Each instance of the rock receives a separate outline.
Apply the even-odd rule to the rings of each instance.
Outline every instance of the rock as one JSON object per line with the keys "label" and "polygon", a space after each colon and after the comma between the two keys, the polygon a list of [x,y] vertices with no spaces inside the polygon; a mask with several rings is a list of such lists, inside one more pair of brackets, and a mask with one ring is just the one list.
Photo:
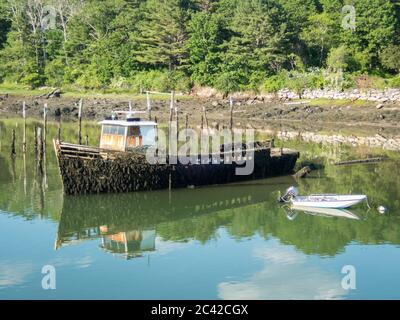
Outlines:
{"label": "rock", "polygon": [[304,178],[313,171],[312,170],[309,166],[307,166],[303,168],[297,172],[294,176],[294,178],[300,179],[298,178]]}
{"label": "rock", "polygon": [[55,117],[60,117],[61,116],[61,112],[60,108],[57,108],[55,111]]}
{"label": "rock", "polygon": [[71,110],[69,107],[65,107],[62,109],[62,113],[64,114],[68,114],[72,111]]}
{"label": "rock", "polygon": [[384,106],[382,103],[380,105],[379,103],[376,107],[377,110],[378,108],[378,110],[383,108]]}
{"label": "rock", "polygon": [[53,91],[49,96],[49,98],[60,98],[61,96],[61,89],[57,89]]}
{"label": "rock", "polygon": [[212,104],[213,107],[218,107],[219,106],[219,102],[217,101],[213,101]]}

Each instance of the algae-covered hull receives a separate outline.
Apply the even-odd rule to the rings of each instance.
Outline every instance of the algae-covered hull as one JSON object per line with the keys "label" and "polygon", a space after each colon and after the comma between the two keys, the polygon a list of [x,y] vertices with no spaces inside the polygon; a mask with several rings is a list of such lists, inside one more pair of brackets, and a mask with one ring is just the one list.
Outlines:
{"label": "algae-covered hull", "polygon": [[[277,152],[273,149],[267,148],[261,148],[246,152],[246,157],[254,163],[254,168],[249,174],[239,175],[236,169],[245,167],[245,163],[239,164],[232,158],[226,163],[225,154],[221,154],[221,161],[215,161],[215,157],[210,159],[210,164],[183,164],[179,162],[175,164],[150,164],[144,154],[129,152],[113,152],[109,150],[105,150],[55,142],[55,148],[65,193],[71,195],[95,193],[111,193],[141,191],[147,191],[172,188],[184,188],[193,186],[216,185],[289,174],[292,172],[300,153],[290,150],[286,150]],[[240,161],[244,157],[240,155]]]}

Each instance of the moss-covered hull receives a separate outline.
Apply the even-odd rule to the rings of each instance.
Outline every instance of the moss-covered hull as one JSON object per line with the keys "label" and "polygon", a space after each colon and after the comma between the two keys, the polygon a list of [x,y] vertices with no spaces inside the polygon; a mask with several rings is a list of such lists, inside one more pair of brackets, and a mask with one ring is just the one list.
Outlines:
{"label": "moss-covered hull", "polygon": [[223,162],[216,164],[193,164],[185,165],[180,163],[173,165],[159,164],[153,165],[148,162],[145,155],[134,153],[114,153],[111,157],[99,152],[99,156],[83,156],[81,152],[75,156],[71,150],[64,154],[62,145],[56,148],[65,193],[70,195],[94,193],[111,193],[155,190],[173,188],[185,188],[191,186],[198,186],[224,184],[255,179],[260,179],[275,176],[291,174],[299,156],[298,152],[290,151],[271,155],[271,149],[266,148],[255,150],[251,159],[254,163],[254,169],[250,175],[238,175],[235,169],[245,167],[234,162],[227,164]]}

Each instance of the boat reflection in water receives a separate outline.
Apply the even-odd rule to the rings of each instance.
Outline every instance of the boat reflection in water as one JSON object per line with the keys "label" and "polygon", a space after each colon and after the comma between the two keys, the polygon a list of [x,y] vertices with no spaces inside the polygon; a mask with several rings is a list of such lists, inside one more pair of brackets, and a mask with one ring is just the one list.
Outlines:
{"label": "boat reflection in water", "polygon": [[299,213],[303,213],[309,215],[316,216],[320,216],[334,218],[345,218],[355,220],[360,220],[359,216],[348,210],[342,209],[323,208],[305,207],[293,205],[291,206],[285,206],[283,207],[286,213],[288,219],[292,221],[296,219]]}
{"label": "boat reflection in water", "polygon": [[109,234],[108,227],[106,226],[101,226],[99,229],[102,236],[102,243],[101,247],[106,251],[115,254],[120,254],[128,259],[143,256],[143,253],[147,253],[154,252],[156,248],[155,244],[156,240],[156,230],[134,230],[112,234]]}
{"label": "boat reflection in water", "polygon": [[157,227],[165,223],[178,223],[187,218],[196,219],[203,215],[207,215],[226,210],[245,207],[255,204],[264,203],[267,199],[266,190],[262,187],[254,187],[254,184],[240,184],[223,187],[218,187],[218,192],[213,188],[201,188],[194,190],[175,190],[171,192],[160,191],[140,193],[91,195],[75,197],[64,197],[63,209],[60,218],[55,249],[93,239],[101,239],[101,248],[110,253],[129,259],[140,257],[147,253],[156,252]]}

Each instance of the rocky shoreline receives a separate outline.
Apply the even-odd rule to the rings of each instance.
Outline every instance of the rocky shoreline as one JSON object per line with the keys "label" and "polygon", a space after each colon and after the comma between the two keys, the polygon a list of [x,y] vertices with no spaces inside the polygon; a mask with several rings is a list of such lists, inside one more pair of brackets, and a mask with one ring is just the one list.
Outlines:
{"label": "rocky shoreline", "polygon": [[[389,89],[379,90],[375,89],[369,90],[364,90],[354,89],[352,90],[339,91],[331,90],[305,90],[301,97],[307,99],[322,99],[343,100],[350,100],[354,101],[359,100],[377,102],[384,103],[391,102],[400,103],[400,89]],[[297,99],[299,95],[289,90],[282,90],[278,92],[278,96],[282,99]]]}
{"label": "rocky shoreline", "polygon": [[396,137],[386,137],[380,134],[376,134],[372,136],[356,136],[352,135],[348,136],[340,134],[331,135],[314,132],[285,131],[284,131],[276,132],[276,136],[280,139],[284,141],[299,139],[305,142],[332,144],[341,145],[339,144],[349,145],[354,147],[365,146],[375,148],[381,148],[385,150],[394,151],[400,151],[400,136]]}
{"label": "rocky shoreline", "polygon": [[[269,100],[260,96],[249,98],[245,96],[237,96],[234,101],[234,114],[236,119],[251,119],[256,118],[262,120],[297,120],[340,122],[354,121],[368,123],[398,125],[400,121],[400,104],[392,102],[381,103],[377,105],[373,103],[366,103],[362,106],[349,102],[348,104],[339,106],[333,101],[331,106],[311,104],[311,101],[290,102],[279,100]],[[61,97],[55,98],[37,97],[31,96],[27,97],[10,95],[0,95],[0,116],[16,116],[22,112],[22,102],[26,100],[27,115],[33,117],[42,116],[44,102],[48,104],[50,114],[60,113],[65,120],[73,120],[77,118],[79,98]],[[202,110],[205,106],[208,116],[213,119],[223,119],[229,112],[229,101],[225,99],[198,98],[194,97],[189,99],[177,97],[177,103],[180,113],[190,115],[191,120],[198,121],[201,117]],[[127,109],[130,100],[116,96],[113,98],[84,98],[84,118],[89,119],[101,119],[110,114],[112,110]],[[152,112],[161,119],[168,118],[169,110],[169,100],[152,100]],[[131,101],[133,109],[146,110],[146,98]]]}

